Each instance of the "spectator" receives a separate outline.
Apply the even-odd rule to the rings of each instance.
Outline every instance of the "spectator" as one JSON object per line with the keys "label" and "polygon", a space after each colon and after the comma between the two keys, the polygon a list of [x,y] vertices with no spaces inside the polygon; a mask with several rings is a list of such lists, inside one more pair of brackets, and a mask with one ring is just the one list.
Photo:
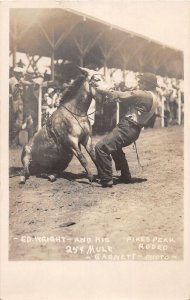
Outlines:
{"label": "spectator", "polygon": [[25,67],[25,65],[22,61],[21,58],[17,64],[18,67],[23,68]]}
{"label": "spectator", "polygon": [[13,75],[9,80],[9,108],[10,106],[9,113],[10,113],[9,120],[9,131],[10,143],[13,147],[14,146],[18,145],[19,139],[18,141],[18,137],[20,129],[22,129],[23,119],[23,87],[21,79],[23,78],[23,69],[19,67],[15,67],[13,71]]}
{"label": "spectator", "polygon": [[47,106],[46,113],[47,117],[50,117],[56,109],[56,107],[54,105],[54,96],[56,92],[54,88],[49,88],[47,92],[46,98]]}
{"label": "spectator", "polygon": [[177,111],[178,107],[177,100],[177,91],[172,85],[172,88],[168,91],[170,92],[169,96],[169,100],[170,114],[170,123],[173,124],[171,125],[176,124],[177,120]]}
{"label": "spectator", "polygon": [[26,124],[27,120],[31,124],[31,119],[30,117],[28,120],[29,115],[27,117],[25,121],[24,111],[24,107],[25,103],[24,99],[25,99],[24,95],[28,86],[32,86],[35,84],[33,83],[25,80],[24,75],[24,70],[20,67],[15,67],[13,70],[13,75],[9,80],[9,95],[10,107],[9,111],[10,115],[9,120],[9,130],[10,144],[13,146],[17,146],[19,143],[19,134],[20,130],[27,128]]}
{"label": "spectator", "polygon": [[48,70],[46,69],[43,75],[44,79],[44,81],[50,81],[51,77],[49,73],[48,75]]}
{"label": "spectator", "polygon": [[46,95],[45,94],[46,98],[47,105],[46,114],[46,119],[50,117],[57,108],[59,107],[60,103],[60,99],[62,98],[62,94],[61,91],[57,90],[57,91],[53,88],[49,88]]}
{"label": "spectator", "polygon": [[164,126],[167,127],[168,127],[170,118],[170,112],[169,99],[170,93],[169,95],[165,87],[163,85],[162,89],[162,93],[161,95],[163,99],[162,100],[164,104]]}

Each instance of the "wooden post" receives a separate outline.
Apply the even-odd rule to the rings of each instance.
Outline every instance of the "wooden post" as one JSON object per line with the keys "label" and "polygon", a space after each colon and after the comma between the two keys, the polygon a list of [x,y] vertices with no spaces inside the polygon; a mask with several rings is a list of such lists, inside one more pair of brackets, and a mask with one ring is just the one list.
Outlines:
{"label": "wooden post", "polygon": [[80,67],[84,67],[84,58],[82,54],[80,54]]}
{"label": "wooden post", "polygon": [[124,66],[122,73],[123,81],[125,82],[126,77],[125,72],[125,68]]}
{"label": "wooden post", "polygon": [[12,56],[13,60],[13,69],[16,65],[16,58],[17,44],[17,26],[16,19],[14,19],[14,26],[13,31],[14,39],[13,54],[13,58]]}
{"label": "wooden post", "polygon": [[122,71],[122,77],[124,83],[126,80],[126,74],[127,62],[127,58],[126,60],[124,56],[122,60],[123,60],[122,66],[123,64]]}
{"label": "wooden post", "polygon": [[164,97],[162,97],[161,100],[161,124],[163,128],[164,126]]}
{"label": "wooden post", "polygon": [[181,125],[181,91],[179,91],[178,98],[178,124]]}
{"label": "wooden post", "polygon": [[41,118],[42,102],[42,87],[40,84],[39,89],[38,104],[38,130],[42,129],[41,128],[42,121]]}
{"label": "wooden post", "polygon": [[52,45],[53,45],[52,49],[51,64],[51,78],[53,82],[55,78],[55,70],[54,66],[55,52],[55,47],[54,32],[54,28],[52,28]]}
{"label": "wooden post", "polygon": [[55,77],[54,66],[54,49],[52,49],[51,63],[51,78],[53,82]]}
{"label": "wooden post", "polygon": [[107,65],[105,55],[104,57],[104,74],[105,78],[107,74]]}
{"label": "wooden post", "polygon": [[119,102],[115,103],[117,104],[116,117],[116,124],[120,123],[119,122],[119,117],[120,111]]}
{"label": "wooden post", "polygon": [[16,64],[16,52],[17,50],[16,41],[14,41],[13,52],[13,57],[12,55],[13,63],[13,68],[15,68]]}

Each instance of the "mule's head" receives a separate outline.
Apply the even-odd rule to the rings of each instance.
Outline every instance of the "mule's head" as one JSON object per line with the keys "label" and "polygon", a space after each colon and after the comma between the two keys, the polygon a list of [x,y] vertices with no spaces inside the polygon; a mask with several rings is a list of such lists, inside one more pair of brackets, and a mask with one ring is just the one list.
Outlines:
{"label": "mule's head", "polygon": [[110,82],[108,82],[104,76],[96,73],[97,74],[93,74],[90,80],[91,89],[93,97],[93,98],[101,104],[107,99],[106,96],[107,92],[108,92],[113,89],[113,87]]}
{"label": "mule's head", "polygon": [[105,94],[107,90],[108,91],[109,91],[114,88],[113,87],[110,82],[107,81],[105,77],[101,74],[100,75],[97,71],[86,68],[79,67],[80,71],[81,69],[82,74],[86,76],[86,78],[88,78],[89,85],[91,89],[92,98],[93,97],[96,99],[101,99],[101,96]]}
{"label": "mule's head", "polygon": [[98,91],[108,91],[112,88],[111,84],[107,81],[103,75],[96,73],[92,75],[90,79],[90,84]]}

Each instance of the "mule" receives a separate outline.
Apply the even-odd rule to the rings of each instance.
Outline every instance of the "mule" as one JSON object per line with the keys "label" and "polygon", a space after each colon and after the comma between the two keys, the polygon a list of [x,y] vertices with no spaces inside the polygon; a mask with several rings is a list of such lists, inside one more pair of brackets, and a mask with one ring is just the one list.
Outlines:
{"label": "mule", "polygon": [[104,90],[109,88],[108,84],[103,76],[85,68],[80,68],[81,73],[73,83],[64,92],[63,98],[58,109],[54,112],[45,125],[37,132],[23,149],[21,159],[23,166],[22,174],[19,182],[24,184],[30,175],[39,175],[48,179],[51,181],[55,181],[58,175],[67,168],[74,155],[76,156],[85,170],[90,181],[93,181],[93,176],[90,170],[86,159],[81,150],[81,146],[82,144],[95,164],[96,165],[95,153],[92,144],[92,132],[90,123],[88,117],[87,112],[93,97],[95,100],[102,95],[96,90],[99,88]]}

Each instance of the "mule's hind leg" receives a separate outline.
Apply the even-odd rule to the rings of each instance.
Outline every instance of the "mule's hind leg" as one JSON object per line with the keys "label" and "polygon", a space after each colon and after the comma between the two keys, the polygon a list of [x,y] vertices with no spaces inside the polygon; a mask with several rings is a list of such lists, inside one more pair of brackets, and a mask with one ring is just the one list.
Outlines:
{"label": "mule's hind leg", "polygon": [[29,171],[29,166],[31,162],[31,149],[27,144],[23,149],[23,150],[22,154],[21,159],[23,166],[22,175],[21,173],[20,179],[20,183],[23,184],[27,181],[25,180],[28,179],[30,174]]}
{"label": "mule's hind leg", "polygon": [[57,173],[50,174],[48,173],[41,173],[37,176],[41,178],[47,179],[51,182],[57,181],[56,180],[59,176],[59,174]]}

